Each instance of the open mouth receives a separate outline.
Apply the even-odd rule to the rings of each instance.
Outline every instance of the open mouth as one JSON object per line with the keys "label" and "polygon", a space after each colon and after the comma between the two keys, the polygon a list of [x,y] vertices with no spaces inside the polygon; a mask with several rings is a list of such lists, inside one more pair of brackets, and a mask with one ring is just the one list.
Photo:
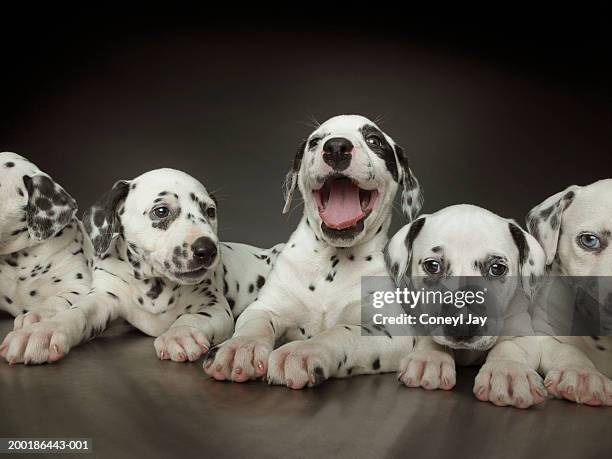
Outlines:
{"label": "open mouth", "polygon": [[349,178],[344,176],[335,176],[327,179],[323,186],[318,190],[314,190],[313,192],[318,208],[319,214],[323,223],[328,229],[343,232],[358,226],[363,226],[363,221],[372,211],[378,197],[378,190],[363,190]]}

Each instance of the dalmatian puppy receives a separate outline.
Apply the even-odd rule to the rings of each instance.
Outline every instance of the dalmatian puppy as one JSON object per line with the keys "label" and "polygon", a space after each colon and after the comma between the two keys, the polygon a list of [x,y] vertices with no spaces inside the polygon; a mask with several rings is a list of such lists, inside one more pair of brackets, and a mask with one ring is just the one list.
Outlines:
{"label": "dalmatian puppy", "polygon": [[[572,186],[550,197],[530,211],[527,217],[527,224],[530,231],[544,248],[549,276],[556,278],[557,282],[548,282],[539,297],[538,307],[548,302],[555,304],[555,316],[543,313],[543,308],[536,310],[535,319],[544,324],[538,331],[560,330],[563,325],[575,321],[571,320],[582,307],[576,296],[566,296],[572,291],[565,276],[571,276],[572,282],[580,278],[603,279],[603,284],[593,291],[593,287],[586,287],[587,294],[595,299],[597,304],[603,306],[608,313],[601,324],[606,336],[554,336],[550,333],[540,337],[542,349],[542,371],[545,376],[545,386],[553,396],[593,406],[612,405],[612,351],[612,324],[609,317],[612,312],[612,291],[609,279],[612,274],[612,250],[609,246],[612,241],[612,179],[605,179],[586,186]],[[555,295],[560,295],[564,299],[556,304]]]}
{"label": "dalmatian puppy", "polygon": [[[537,370],[540,360],[539,346],[533,332],[528,299],[534,295],[538,282],[544,271],[544,253],[537,241],[514,222],[482,208],[470,205],[454,205],[418,219],[403,228],[391,238],[385,252],[389,272],[398,286],[409,282],[413,290],[436,285],[446,280],[462,278],[495,292],[494,296],[485,297],[485,301],[497,301],[496,327],[487,323],[480,333],[474,333],[470,326],[463,325],[463,329],[453,332],[452,326],[445,327],[430,336],[418,336],[414,351],[406,355],[400,363],[399,378],[406,386],[449,390],[455,386],[455,363],[466,365],[483,364],[475,380],[474,393],[478,399],[500,405],[509,405],[525,408],[545,400],[547,394]],[[453,306],[456,314],[484,315],[478,306],[467,306],[459,310]],[[496,330],[494,336],[486,336],[492,329]]]}
{"label": "dalmatian puppy", "polygon": [[371,120],[357,115],[335,116],[319,126],[300,146],[287,176],[285,212],[289,210],[295,189],[299,189],[305,203],[302,219],[286,244],[258,297],[238,319],[233,337],[221,346],[211,349],[204,360],[204,370],[215,379],[242,382],[267,376],[268,382],[297,389],[318,384],[328,378],[396,370],[400,357],[411,349],[412,337],[393,337],[386,330],[360,326],[361,276],[386,275],[382,251],[387,241],[387,231],[390,225],[392,204],[398,188],[402,186],[401,205],[407,218],[413,219],[423,203],[420,187],[410,168],[404,151]]}
{"label": "dalmatian puppy", "polygon": [[76,303],[89,290],[90,276],[83,251],[83,237],[75,215],[77,208],[75,200],[50,177],[25,158],[15,153],[1,152],[0,157],[0,308],[16,316],[14,328],[18,329],[52,316]]}
{"label": "dalmatian puppy", "polygon": [[1,348],[0,355],[10,362],[36,363],[53,362],[62,358],[75,346],[100,334],[117,318],[122,318],[146,334],[157,338],[153,344],[158,357],[179,362],[196,360],[214,344],[231,337],[235,317],[257,296],[282,245],[263,251],[243,244],[219,243],[217,236],[217,204],[201,183],[185,173],[171,169],[158,169],[146,173],[132,180],[120,180],[91,208],[85,213],[83,225],[88,235],[86,249],[92,270],[92,286],[88,293],[69,309],[51,319],[25,327],[8,335]]}

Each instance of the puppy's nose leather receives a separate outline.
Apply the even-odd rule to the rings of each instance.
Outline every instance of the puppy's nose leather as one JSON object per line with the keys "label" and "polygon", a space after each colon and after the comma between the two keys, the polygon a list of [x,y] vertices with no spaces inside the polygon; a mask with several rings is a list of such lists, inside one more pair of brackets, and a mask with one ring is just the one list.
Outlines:
{"label": "puppy's nose leather", "polygon": [[352,157],[351,153],[354,147],[350,140],[340,137],[335,137],[327,140],[323,146],[323,161],[335,170],[341,171],[346,169],[350,164]]}
{"label": "puppy's nose leather", "polygon": [[192,242],[191,248],[193,252],[194,258],[201,260],[204,266],[210,266],[215,259],[217,255],[217,246],[214,241],[207,237],[201,237]]}

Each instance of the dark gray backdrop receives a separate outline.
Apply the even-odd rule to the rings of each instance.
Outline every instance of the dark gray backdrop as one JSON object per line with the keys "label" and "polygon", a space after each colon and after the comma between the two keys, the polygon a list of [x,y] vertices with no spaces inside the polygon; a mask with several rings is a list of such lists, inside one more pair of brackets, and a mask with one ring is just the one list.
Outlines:
{"label": "dark gray backdrop", "polygon": [[44,18],[8,21],[3,32],[2,113],[0,120],[0,148],[24,154],[53,176],[86,208],[117,179],[133,177],[149,169],[165,166],[185,170],[200,179],[220,197],[221,238],[268,246],[287,238],[300,212],[296,210],[290,219],[282,215],[281,184],[299,141],[309,133],[312,118],[321,121],[335,114],[358,113],[382,120],[379,125],[409,152],[412,165],[425,190],[425,212],[456,203],[474,203],[523,222],[524,213],[547,196],[573,183],[583,184],[612,175],[612,148],[609,37],[602,14],[567,15],[561,23],[551,17],[527,20],[519,26],[512,20],[469,24],[451,19],[394,17],[373,12],[317,16],[301,15],[255,19],[247,15],[220,17],[205,10],[191,16],[75,14],[56,22]]}

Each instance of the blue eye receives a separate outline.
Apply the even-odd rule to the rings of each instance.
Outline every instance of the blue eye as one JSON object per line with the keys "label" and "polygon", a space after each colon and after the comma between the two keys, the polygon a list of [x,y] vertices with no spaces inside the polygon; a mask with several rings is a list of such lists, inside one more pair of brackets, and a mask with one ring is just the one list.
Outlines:
{"label": "blue eye", "polygon": [[583,249],[588,250],[595,250],[601,248],[601,242],[599,238],[595,234],[591,233],[581,233],[577,239],[578,243]]}

